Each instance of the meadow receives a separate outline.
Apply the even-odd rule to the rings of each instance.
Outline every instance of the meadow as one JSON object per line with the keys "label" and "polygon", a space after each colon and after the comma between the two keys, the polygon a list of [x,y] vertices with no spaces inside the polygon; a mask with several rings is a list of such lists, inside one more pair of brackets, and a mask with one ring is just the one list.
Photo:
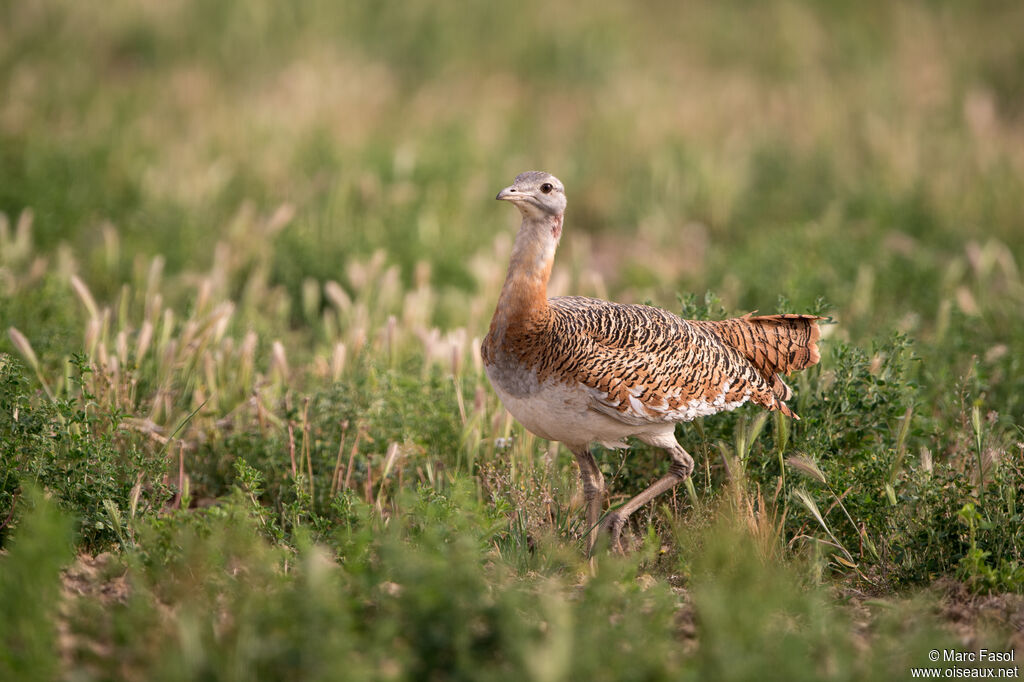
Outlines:
{"label": "meadow", "polygon": [[[1020,2],[768,2],[418,3],[43,0],[0,3],[0,649],[0,680],[580,679],[851,680],[908,679],[933,650],[1024,652],[1024,47]],[[482,373],[478,350],[500,289],[519,216],[493,195],[523,169],[547,169],[565,182],[569,206],[550,291],[650,303],[692,318],[803,311],[827,316],[820,364],[792,378],[799,422],[749,407],[679,426],[676,434],[698,463],[692,480],[631,519],[628,553],[585,556],[582,499],[571,454],[524,431],[503,409]],[[597,451],[615,506],[668,470],[664,454],[636,442],[629,451]]]}

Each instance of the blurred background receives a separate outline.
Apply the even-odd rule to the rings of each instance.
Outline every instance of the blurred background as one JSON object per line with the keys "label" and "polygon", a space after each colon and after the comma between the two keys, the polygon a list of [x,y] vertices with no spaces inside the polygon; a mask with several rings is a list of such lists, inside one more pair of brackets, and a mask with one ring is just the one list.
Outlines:
{"label": "blurred background", "polygon": [[[298,300],[302,278],[345,280],[344,259],[382,248],[409,285],[418,262],[429,261],[433,286],[472,289],[475,279],[466,261],[515,229],[515,217],[490,199],[522,169],[549,169],[566,183],[570,204],[566,244],[558,265],[592,268],[614,294],[670,304],[676,291],[715,290],[731,309],[772,308],[782,293],[801,309],[821,295],[844,312],[843,327],[854,334],[897,327],[918,333],[932,332],[943,297],[962,283],[951,262],[997,239],[1017,263],[1023,254],[1024,78],[1023,9],[1019,3],[887,2],[705,2],[489,3],[120,1],[96,5],[45,0],[0,5],[0,209],[13,221],[26,208],[34,212],[33,241],[45,253],[67,244],[97,296],[114,294],[140,254],[163,254],[166,273],[209,269],[214,249],[243,210],[267,216],[286,204],[294,214],[284,229],[264,238],[273,277]],[[111,227],[119,235],[117,254],[106,253]]]}

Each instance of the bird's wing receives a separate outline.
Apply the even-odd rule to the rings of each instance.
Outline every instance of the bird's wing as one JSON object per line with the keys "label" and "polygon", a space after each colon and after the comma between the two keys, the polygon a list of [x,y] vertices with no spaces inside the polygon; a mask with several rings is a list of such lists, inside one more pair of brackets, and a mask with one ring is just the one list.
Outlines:
{"label": "bird's wing", "polygon": [[549,300],[552,312],[546,348],[538,367],[540,375],[585,385],[593,397],[593,408],[626,423],[634,425],[686,421],[736,407],[749,400],[768,408],[779,407],[771,385],[743,353],[710,329],[684,320],[663,310],[647,306],[619,304],[581,297],[562,297]]}
{"label": "bird's wing", "polygon": [[814,315],[786,314],[759,316],[748,314],[742,317],[717,321],[694,321],[689,324],[709,331],[730,346],[739,350],[764,379],[770,384],[779,409],[789,416],[795,416],[783,402],[792,397],[792,389],[782,380],[781,375],[808,368],[821,360],[817,343],[820,337],[819,321],[824,318]]}

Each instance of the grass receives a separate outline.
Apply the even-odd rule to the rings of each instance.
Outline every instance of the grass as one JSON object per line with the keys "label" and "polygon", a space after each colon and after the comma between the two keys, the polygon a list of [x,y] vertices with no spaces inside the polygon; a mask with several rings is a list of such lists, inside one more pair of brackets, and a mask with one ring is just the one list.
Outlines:
{"label": "grass", "polygon": [[[520,2],[513,16],[498,6],[235,2],[108,3],[103,11],[59,0],[0,5],[0,523],[0,599],[25,616],[0,624],[0,677],[20,679],[271,679],[320,678],[613,679],[898,679],[926,663],[929,649],[1020,649],[1024,485],[1022,153],[1024,99],[1018,4],[741,2],[630,6],[610,0],[580,9]],[[583,558],[581,501],[572,457],[527,433],[505,413],[482,375],[478,349],[502,281],[516,218],[489,198],[525,168],[550,169],[568,186],[569,214],[551,291],[652,303],[694,318],[780,310],[829,314],[821,365],[794,377],[796,422],[746,409],[678,427],[698,465],[691,484],[635,516],[629,557]],[[617,504],[666,470],[665,457],[641,445],[597,458]]]}

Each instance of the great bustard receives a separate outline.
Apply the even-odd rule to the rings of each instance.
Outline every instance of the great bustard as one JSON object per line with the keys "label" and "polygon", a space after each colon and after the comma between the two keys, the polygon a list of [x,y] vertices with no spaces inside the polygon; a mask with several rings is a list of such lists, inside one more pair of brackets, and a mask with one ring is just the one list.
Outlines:
{"label": "great bustard", "polygon": [[666,451],[673,461],[667,474],[605,517],[603,527],[610,532],[612,547],[621,551],[622,526],[634,511],[684,480],[693,471],[694,461],[673,436],[675,423],[734,409],[748,401],[796,417],[784,403],[793,393],[778,375],[809,367],[819,361],[817,316],[809,315],[747,316],[719,321],[689,321],[651,306],[619,304],[585,297],[547,297],[546,289],[562,230],[566,199],[563,184],[548,172],[523,172],[495,198],[513,202],[523,216],[506,277],[482,351],[484,366],[494,388],[508,411],[536,436],[564,443],[576,457],[582,480],[589,534],[588,549],[594,549],[603,502],[604,480],[589,447],[594,442],[610,447],[626,447],[622,440],[629,435]]}

